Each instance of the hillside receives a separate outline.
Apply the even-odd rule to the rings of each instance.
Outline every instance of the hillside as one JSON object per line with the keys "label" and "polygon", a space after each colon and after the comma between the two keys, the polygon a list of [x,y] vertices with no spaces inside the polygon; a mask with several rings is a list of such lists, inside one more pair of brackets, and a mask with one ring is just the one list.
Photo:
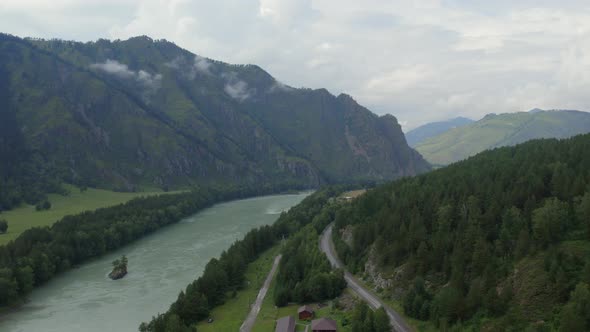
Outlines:
{"label": "hillside", "polygon": [[490,114],[478,121],[468,125],[450,130],[442,134],[426,140],[414,146],[432,165],[446,165],[467,158],[485,150],[503,146],[510,146],[524,142],[528,140],[540,138],[565,138],[590,132],[590,113],[575,111],[548,111],[536,110],[532,112],[527,112],[500,114]]}
{"label": "hillside", "polygon": [[472,158],[417,177],[404,179],[370,190],[347,206],[335,211],[335,247],[351,270],[368,279],[384,297],[401,303],[406,314],[417,319],[431,321],[438,330],[464,330],[487,331],[588,331],[590,327],[590,290],[590,135],[582,135],[560,141],[555,139],[535,140],[512,147],[506,147],[484,152]]}
{"label": "hillside", "polygon": [[413,147],[427,139],[432,137],[437,136],[451,129],[463,126],[474,122],[473,120],[466,118],[462,117],[458,117],[449,120],[429,123],[426,124],[409,131],[405,134],[408,144]]}
{"label": "hillside", "polygon": [[295,89],[280,83],[259,67],[252,65],[232,65],[200,57],[164,40],[153,40],[147,37],[138,37],[123,41],[102,40],[85,43],[54,40],[22,39],[7,35],[0,35],[0,80],[2,109],[0,122],[4,129],[0,135],[0,157],[14,162],[0,167],[0,209],[8,208],[23,200],[33,203],[47,192],[57,191],[62,181],[89,186],[128,191],[150,188],[180,188],[195,185],[239,183],[280,188],[311,187],[326,183],[384,180],[426,171],[430,166],[409,146],[394,116],[377,116],[346,95],[333,96],[327,90]]}

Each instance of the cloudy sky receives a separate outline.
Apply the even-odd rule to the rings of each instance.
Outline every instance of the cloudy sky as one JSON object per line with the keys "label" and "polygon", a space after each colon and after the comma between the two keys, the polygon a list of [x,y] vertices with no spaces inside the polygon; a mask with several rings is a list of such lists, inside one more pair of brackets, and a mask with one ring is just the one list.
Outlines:
{"label": "cloudy sky", "polygon": [[326,88],[335,94],[346,92],[378,114],[391,113],[408,129],[426,122],[462,115],[477,119],[488,113],[516,112],[533,108],[590,110],[590,0],[362,0],[11,0],[0,0],[0,31],[22,36],[70,39],[85,41],[101,38],[122,39],[138,35],[167,39],[199,55],[232,63],[253,63],[261,66],[282,82],[297,87]]}

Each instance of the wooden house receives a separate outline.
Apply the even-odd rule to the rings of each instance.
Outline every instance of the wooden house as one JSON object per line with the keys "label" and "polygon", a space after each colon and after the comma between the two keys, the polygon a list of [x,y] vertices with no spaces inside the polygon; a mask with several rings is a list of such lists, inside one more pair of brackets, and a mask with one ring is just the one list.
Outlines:
{"label": "wooden house", "polygon": [[299,320],[308,320],[313,318],[314,316],[314,311],[310,306],[304,305],[298,309],[298,316]]}

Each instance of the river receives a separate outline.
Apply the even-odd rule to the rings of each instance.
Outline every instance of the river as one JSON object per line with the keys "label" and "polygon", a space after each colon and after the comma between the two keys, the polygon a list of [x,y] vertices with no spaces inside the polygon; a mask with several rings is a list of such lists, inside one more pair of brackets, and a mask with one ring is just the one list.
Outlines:
{"label": "river", "polygon": [[[65,332],[74,331],[103,332],[136,331],[141,321],[148,321],[152,315],[165,311],[185,286],[201,274],[206,263],[213,257],[217,257],[236,240],[241,238],[252,228],[273,223],[280,213],[299,203],[308,194],[266,196],[229,202],[216,205],[181,221],[156,232],[127,246],[58,276],[40,288],[35,289],[24,306],[0,318],[0,332]],[[113,281],[106,277],[111,268],[111,262],[123,254],[127,255],[129,274],[121,280]]]}

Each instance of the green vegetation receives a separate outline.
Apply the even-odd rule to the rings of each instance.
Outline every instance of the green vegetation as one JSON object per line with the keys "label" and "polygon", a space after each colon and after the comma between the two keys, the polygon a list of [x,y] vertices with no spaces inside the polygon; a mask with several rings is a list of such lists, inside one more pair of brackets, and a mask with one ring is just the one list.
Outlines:
{"label": "green vegetation", "polygon": [[370,292],[375,296],[381,298],[381,300],[403,317],[406,323],[415,330],[424,332],[437,331],[433,324],[429,321],[420,320],[409,316],[405,313],[404,308],[404,301],[397,300],[392,294],[381,288],[377,286],[370,280],[363,279],[363,275],[357,275],[357,281],[362,285]]}
{"label": "green vegetation", "polygon": [[[197,185],[236,185],[291,189],[309,188],[328,183],[380,181],[427,171],[430,167],[417,153],[408,147],[396,119],[391,116],[378,117],[346,95],[334,96],[325,90],[295,89],[284,86],[259,67],[234,65],[201,58],[167,41],[138,37],[123,41],[102,40],[86,43],[56,40],[23,39],[0,34],[0,160],[10,161],[0,165],[0,210],[7,210],[25,203],[45,208],[46,193],[61,193],[61,183],[129,192],[149,187],[161,190],[188,188]],[[245,87],[243,95],[230,94],[226,87],[237,85]],[[206,71],[195,66],[195,58],[208,65]]]}
{"label": "green vegetation", "polygon": [[211,259],[200,277],[188,285],[185,290],[181,291],[176,301],[172,303],[168,311],[155,317],[149,322],[140,324],[140,331],[144,332],[175,331],[193,331],[194,324],[208,317],[213,309],[228,302],[228,294],[242,290],[245,286],[247,265],[259,258],[262,253],[278,243],[282,239],[297,232],[314,220],[313,216],[320,215],[325,205],[335,196],[341,193],[346,188],[328,188],[319,191],[306,198],[298,205],[292,208],[286,213],[282,213],[278,220],[271,226],[265,226],[248,232],[244,238],[236,242],[217,259]]}
{"label": "green vegetation", "polygon": [[[310,321],[304,321],[298,320],[298,309],[301,305],[293,304],[282,307],[278,307],[274,305],[274,296],[275,284],[273,283],[264,301],[256,321],[252,330],[254,332],[264,332],[273,331],[275,327],[277,319],[287,316],[291,316],[295,318],[297,326],[296,331],[305,331],[305,325],[309,325]],[[321,308],[314,311],[314,318],[320,318],[324,317],[334,319],[338,325],[338,331],[345,332],[351,332],[352,311],[338,305],[338,299],[322,304]],[[310,303],[309,305],[314,309],[318,307],[318,303]]]}
{"label": "green vegetation", "polygon": [[274,302],[276,286],[276,276],[271,283],[267,295],[263,301],[261,308],[256,321],[253,327],[253,332],[261,332],[272,331],[276,325],[276,320],[282,317],[291,315],[297,320],[297,313],[298,305],[293,305],[281,307],[277,307]]}
{"label": "green vegetation", "polygon": [[40,202],[35,206],[35,210],[38,211],[48,210],[51,209],[51,203],[46,199]]}
{"label": "green vegetation", "polygon": [[[228,187],[220,189],[202,188],[189,193],[185,193],[138,198],[117,206],[65,217],[50,227],[34,227],[25,231],[13,241],[0,247],[0,307],[19,302],[33,287],[41,285],[57,274],[85,261],[120,247],[167,225],[177,222],[183,218],[211,205],[218,202],[250,196],[264,194],[263,189],[235,188]],[[239,270],[245,263],[241,261],[232,265],[232,271],[237,277],[232,282],[241,278]],[[246,252],[258,249],[258,241],[267,243],[251,233],[249,240],[254,242],[254,248],[246,248]],[[213,262],[208,265],[210,271],[218,266]],[[209,290],[216,292],[220,290],[213,287]],[[197,304],[200,299],[196,298],[192,303]]]}
{"label": "green vegetation", "polygon": [[279,266],[274,294],[275,305],[281,307],[293,302],[301,304],[312,302],[318,302],[335,298],[340,295],[346,287],[343,271],[339,270],[334,271],[327,258],[319,249],[319,234],[329,224],[333,221],[335,208],[339,205],[339,201],[333,197],[313,215],[308,217],[312,221],[300,229],[287,242],[283,251],[283,257]]}
{"label": "green vegetation", "polygon": [[120,259],[116,259],[116,260],[112,262],[113,268],[113,270],[109,273],[109,277],[114,280],[119,279],[123,277],[128,273],[127,268],[128,260],[127,258],[124,254]]}
{"label": "green vegetation", "polygon": [[473,120],[466,118],[462,117],[458,117],[450,120],[429,123],[421,126],[409,131],[405,134],[408,144],[413,147],[422,142],[432,137],[435,137],[449,130],[467,125],[474,122]]}
{"label": "green vegetation", "polygon": [[274,296],[275,304],[280,307],[285,306],[292,301],[301,304],[312,302],[318,302],[335,298],[340,295],[346,287],[343,271],[333,271],[327,257],[319,249],[319,236],[315,228],[309,225],[296,234],[287,242],[279,268]]}
{"label": "green vegetation", "polygon": [[351,328],[352,332],[386,332],[393,331],[389,321],[389,318],[386,312],[382,307],[378,309],[373,312],[368,306],[365,302],[361,302],[361,303],[357,305],[353,313],[352,320],[352,326]]}
{"label": "green vegetation", "polygon": [[[0,245],[5,244],[12,240],[16,239],[22,232],[33,227],[51,226],[52,224],[66,216],[94,210],[127,202],[135,198],[164,194],[163,192],[137,192],[133,193],[115,192],[106,190],[89,188],[82,191],[75,187],[70,185],[64,185],[63,188],[67,190],[68,195],[54,194],[49,194],[48,199],[51,204],[51,210],[37,211],[34,206],[26,205],[21,206],[8,211],[4,211],[0,213],[0,218],[5,219],[8,223],[9,229],[8,233],[0,237]],[[168,192],[171,193],[180,193],[178,192]]]}
{"label": "green vegetation", "polygon": [[250,310],[250,306],[256,298],[272,266],[275,257],[279,252],[281,246],[276,246],[259,255],[260,257],[248,265],[245,274],[246,283],[243,289],[234,293],[227,294],[227,300],[223,305],[216,307],[211,310],[210,315],[214,320],[211,324],[205,320],[198,323],[196,327],[199,332],[234,331],[238,331]]}
{"label": "green vegetation", "polygon": [[8,224],[6,220],[0,219],[0,234],[5,234],[7,232],[8,228]]}
{"label": "green vegetation", "polygon": [[[342,204],[334,211],[336,223],[335,245],[339,255],[353,272],[364,273],[371,280],[376,272],[365,271],[366,264],[374,266],[382,275],[395,280],[395,286],[382,290],[382,295],[400,301],[406,314],[419,320],[428,320],[439,330],[548,330],[583,331],[588,329],[587,290],[590,278],[590,134],[559,141],[552,139],[533,141],[513,147],[500,148],[421,176],[401,180],[370,190],[349,204]],[[345,239],[339,234],[350,234]]]}
{"label": "green vegetation", "polygon": [[574,111],[540,111],[536,112],[501,114],[497,115],[491,114],[476,122],[450,130],[416,144],[415,148],[433,165],[447,165],[474,155],[485,150],[505,146],[512,146],[532,139],[547,138],[565,138],[590,132],[590,113]]}

